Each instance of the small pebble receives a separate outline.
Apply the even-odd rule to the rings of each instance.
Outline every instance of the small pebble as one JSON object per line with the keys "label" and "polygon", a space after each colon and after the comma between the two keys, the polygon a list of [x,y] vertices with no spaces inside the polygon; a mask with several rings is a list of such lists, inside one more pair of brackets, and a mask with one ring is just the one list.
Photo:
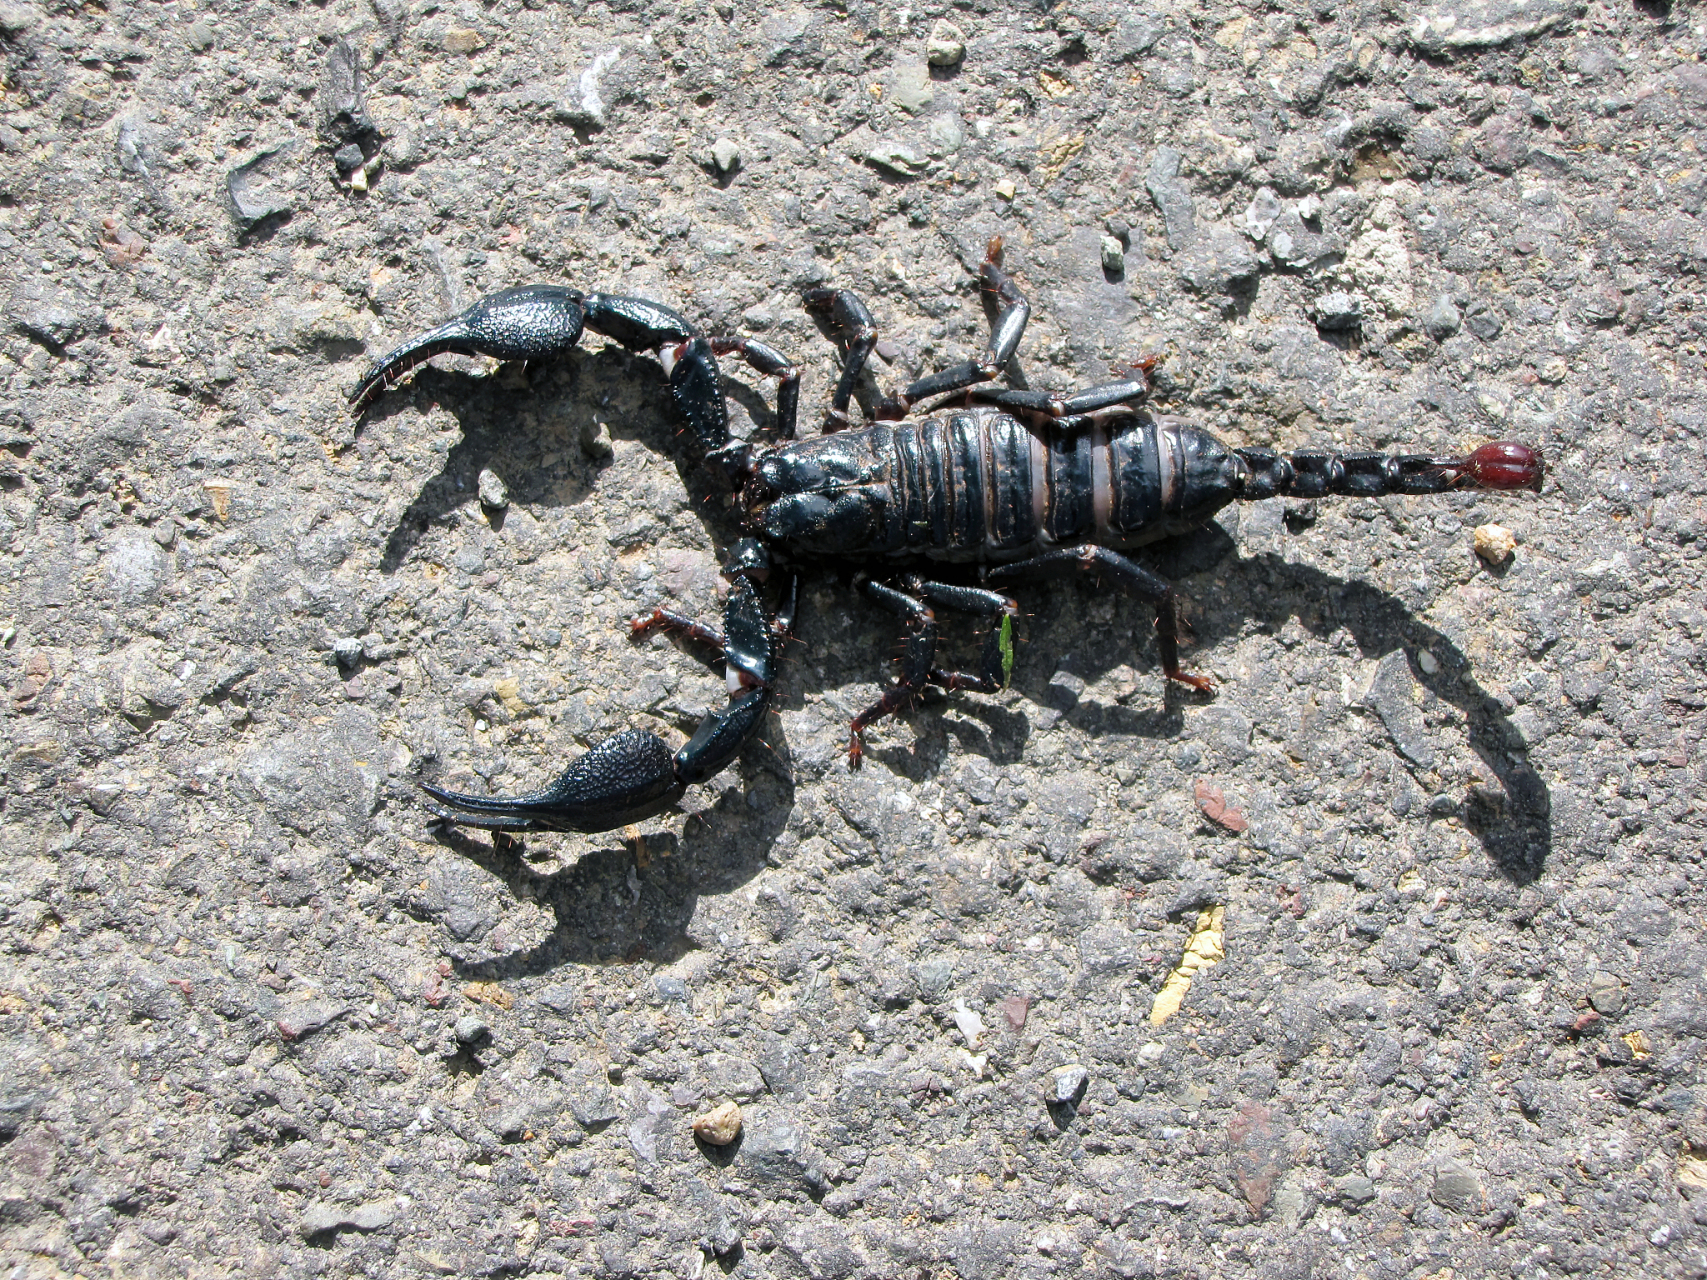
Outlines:
{"label": "small pebble", "polygon": [[719,172],[727,174],[738,168],[741,162],[740,148],[736,142],[726,137],[720,137],[714,143],[712,149],[712,157],[715,165]]}
{"label": "small pebble", "polygon": [[609,458],[613,455],[614,447],[608,424],[601,421],[583,422],[580,434],[580,443],[583,451],[591,457],[599,459]]}
{"label": "small pebble", "polygon": [[507,487],[501,478],[490,468],[480,470],[477,480],[479,501],[487,508],[500,509],[507,507],[509,500]]}
{"label": "small pebble", "polygon": [[462,28],[451,28],[445,32],[443,45],[446,51],[453,54],[470,54],[483,47],[486,43],[480,33],[472,29]]}
{"label": "small pebble", "polygon": [[355,665],[361,658],[363,651],[362,640],[354,637],[343,637],[334,641],[332,647],[333,655],[340,666],[349,667]]}
{"label": "small pebble", "polygon": [[1623,1012],[1627,1003],[1627,998],[1620,981],[1616,975],[1603,971],[1595,974],[1589,985],[1588,998],[1596,1011],[1606,1017],[1613,1017]]}
{"label": "small pebble", "polygon": [[927,40],[926,52],[928,63],[933,66],[945,67],[957,65],[964,58],[965,50],[964,35],[954,24],[939,19],[933,26]]}
{"label": "small pebble", "polygon": [[1360,327],[1363,321],[1362,302],[1357,296],[1343,291],[1336,291],[1322,295],[1308,309],[1308,313],[1319,330],[1332,332],[1352,330]]}
{"label": "small pebble", "polygon": [[364,157],[360,146],[354,142],[349,142],[338,148],[334,154],[334,161],[338,169],[342,172],[348,172],[359,168],[364,162]]}
{"label": "small pebble", "polygon": [[911,176],[921,171],[925,163],[925,159],[912,149],[895,143],[881,142],[866,151],[866,158],[873,163],[902,176]]}
{"label": "small pebble", "polygon": [[1113,274],[1121,274],[1124,270],[1124,247],[1119,239],[1113,235],[1104,235],[1101,240],[1101,258],[1104,271]]}
{"label": "small pebble", "polygon": [[460,1045],[471,1046],[479,1043],[490,1037],[490,1029],[487,1023],[477,1016],[469,1014],[458,1019],[454,1026],[454,1034]]}
{"label": "small pebble", "polygon": [[1342,1202],[1357,1205],[1365,1204],[1375,1198],[1376,1190],[1371,1180],[1361,1175],[1350,1175],[1338,1179],[1336,1183],[1337,1196]]}
{"label": "small pebble", "polygon": [[1046,1089],[1046,1099],[1052,1105],[1073,1105],[1082,1095],[1088,1084],[1088,1071],[1080,1064],[1069,1064],[1055,1069],[1050,1075]]}
{"label": "small pebble", "polygon": [[1005,179],[998,182],[995,187],[995,192],[1000,199],[1011,201],[1015,198],[1017,191],[1015,184],[1010,180]]}
{"label": "small pebble", "polygon": [[696,1137],[708,1145],[721,1147],[733,1142],[740,1132],[742,1125],[742,1114],[738,1105],[731,1100],[695,1118],[693,1122],[693,1130]]}
{"label": "small pebble", "polygon": [[1516,544],[1515,538],[1511,531],[1498,524],[1489,524],[1476,527],[1474,531],[1474,550],[1481,558],[1491,565],[1503,564],[1512,557]]}
{"label": "small pebble", "polygon": [[1441,297],[1436,300],[1423,320],[1423,326],[1428,335],[1439,342],[1457,333],[1462,326],[1462,315],[1449,297]]}

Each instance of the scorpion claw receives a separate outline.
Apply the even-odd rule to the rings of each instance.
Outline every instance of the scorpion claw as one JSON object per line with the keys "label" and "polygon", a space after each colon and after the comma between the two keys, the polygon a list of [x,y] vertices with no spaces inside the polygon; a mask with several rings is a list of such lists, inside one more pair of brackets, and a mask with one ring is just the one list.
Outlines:
{"label": "scorpion claw", "polygon": [[585,318],[582,295],[564,286],[531,285],[503,290],[482,299],[456,317],[388,353],[373,366],[350,397],[351,413],[358,416],[406,373],[440,353],[489,356],[504,361],[538,361],[560,355],[578,342]]}
{"label": "scorpion claw", "polygon": [[706,781],[731,764],[762,725],[772,697],[771,681],[783,643],[752,584],[743,576],[736,579],[725,608],[724,636],[661,609],[629,623],[636,636],[657,627],[683,630],[705,643],[721,646],[728,676],[729,702],[708,712],[688,742],[674,754],[656,734],[632,729],[605,740],[584,753],[551,786],[530,795],[511,798],[455,793],[424,783],[421,788],[436,801],[433,817],[444,822],[493,831],[606,831],[649,818],[678,802],[688,786]]}
{"label": "scorpion claw", "polygon": [[661,739],[644,730],[631,730],[606,739],[579,757],[556,781],[542,791],[516,798],[488,797],[448,791],[426,783],[421,788],[444,807],[434,809],[434,816],[449,823],[497,831],[543,830],[601,832],[641,821],[673,805],[684,794],[686,782],[678,776],[675,760]]}

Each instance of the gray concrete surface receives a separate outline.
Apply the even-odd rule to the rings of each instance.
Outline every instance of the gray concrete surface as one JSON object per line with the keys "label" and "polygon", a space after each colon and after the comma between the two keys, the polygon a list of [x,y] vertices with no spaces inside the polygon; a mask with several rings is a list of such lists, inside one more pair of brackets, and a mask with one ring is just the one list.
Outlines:
{"label": "gray concrete surface", "polygon": [[[1237,6],[620,3],[75,4],[0,2],[0,375],[4,832],[0,868],[0,1262],[8,1276],[372,1276],[1419,1277],[1703,1274],[1707,1148],[1703,1103],[1702,588],[1707,82],[1696,6],[1543,0]],[[1012,689],[940,700],[875,730],[865,770],[847,771],[844,724],[886,680],[894,625],[830,575],[812,579],[768,742],[639,837],[532,837],[521,854],[430,831],[415,781],[511,791],[547,781],[589,742],[633,724],[680,738],[721,686],[664,640],[631,646],[622,621],[658,601],[710,614],[725,521],[672,418],[656,365],[597,342],[533,373],[441,358],[354,426],[342,401],[370,358],[494,288],[540,279],[643,294],[795,353],[820,406],[835,352],[795,300],[816,281],[860,290],[894,346],[866,396],[974,351],[987,325],[970,274],[996,232],[1037,311],[1017,366],[1031,386],[1079,385],[1146,351],[1163,355],[1157,401],[1245,444],[1451,450],[1502,436],[1538,443],[1553,464],[1544,493],[1249,507],[1152,557],[1193,603],[1189,662],[1221,684],[1213,701],[1164,689],[1142,612],[1079,584],[1032,590]],[[1160,1027],[1148,1014],[1199,922],[1222,908],[1223,952]],[[691,1119],[729,1099],[746,1113],[738,1146],[697,1146]],[[769,387],[728,369],[740,428],[769,423]],[[1516,555],[1496,571],[1471,550],[1481,524],[1513,530]],[[481,506],[482,471],[507,489],[507,507]]]}

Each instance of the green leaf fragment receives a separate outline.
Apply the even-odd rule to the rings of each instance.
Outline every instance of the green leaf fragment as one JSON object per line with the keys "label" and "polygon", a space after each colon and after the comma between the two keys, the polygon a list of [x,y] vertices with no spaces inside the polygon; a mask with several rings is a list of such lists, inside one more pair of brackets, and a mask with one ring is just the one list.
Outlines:
{"label": "green leaf fragment", "polygon": [[1010,685],[1014,662],[1013,628],[1011,615],[1004,614],[1001,622],[999,642],[999,647],[1002,659],[1002,684],[1005,689]]}

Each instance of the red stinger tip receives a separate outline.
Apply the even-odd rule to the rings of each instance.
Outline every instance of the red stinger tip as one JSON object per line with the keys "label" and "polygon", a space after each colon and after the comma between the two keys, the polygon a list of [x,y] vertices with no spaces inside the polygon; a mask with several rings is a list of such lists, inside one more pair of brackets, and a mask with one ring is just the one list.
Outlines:
{"label": "red stinger tip", "polygon": [[1464,462],[1464,472],[1479,486],[1491,489],[1540,489],[1544,471],[1544,459],[1540,452],[1522,444],[1502,441],[1485,444],[1472,452]]}

